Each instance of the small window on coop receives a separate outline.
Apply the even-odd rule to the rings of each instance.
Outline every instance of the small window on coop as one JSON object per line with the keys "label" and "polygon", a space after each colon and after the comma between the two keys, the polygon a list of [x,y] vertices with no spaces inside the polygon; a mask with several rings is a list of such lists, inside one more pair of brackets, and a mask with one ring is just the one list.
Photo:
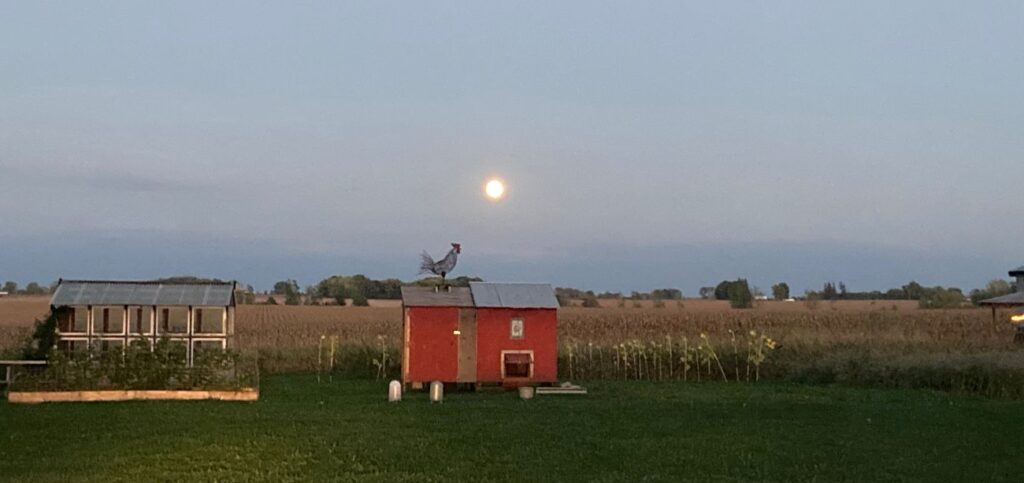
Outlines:
{"label": "small window on coop", "polygon": [[89,317],[89,311],[83,307],[77,307],[72,310],[71,326],[71,332],[86,333]]}
{"label": "small window on coop", "polygon": [[72,327],[74,323],[74,311],[71,309],[64,308],[66,309],[61,309],[56,312],[57,318],[57,327],[59,332],[66,333],[73,331]]}
{"label": "small window on coop", "polygon": [[512,318],[510,326],[510,339],[522,339],[524,336],[524,319],[520,318]]}
{"label": "small window on coop", "polygon": [[532,374],[532,353],[504,353],[503,360],[504,378],[529,378]]}
{"label": "small window on coop", "polygon": [[202,308],[195,310],[194,321],[194,333],[201,334],[218,334],[224,332],[224,326],[225,310],[222,308]]}
{"label": "small window on coop", "polygon": [[129,333],[134,334],[148,334],[152,333],[152,319],[153,309],[150,307],[130,307],[128,311],[129,319]]}
{"label": "small window on coop", "polygon": [[159,318],[160,322],[159,329],[161,334],[185,334],[188,330],[188,309],[183,307],[159,308]]}
{"label": "small window on coop", "polygon": [[124,309],[121,307],[94,307],[93,312],[93,332],[104,334],[120,334],[124,332]]}

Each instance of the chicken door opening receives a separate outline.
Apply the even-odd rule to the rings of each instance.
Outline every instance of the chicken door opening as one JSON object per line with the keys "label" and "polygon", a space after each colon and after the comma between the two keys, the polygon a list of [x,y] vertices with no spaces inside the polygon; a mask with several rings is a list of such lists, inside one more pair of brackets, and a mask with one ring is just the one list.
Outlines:
{"label": "chicken door opening", "polygon": [[503,360],[504,378],[530,378],[532,366],[532,354],[526,353],[505,353]]}

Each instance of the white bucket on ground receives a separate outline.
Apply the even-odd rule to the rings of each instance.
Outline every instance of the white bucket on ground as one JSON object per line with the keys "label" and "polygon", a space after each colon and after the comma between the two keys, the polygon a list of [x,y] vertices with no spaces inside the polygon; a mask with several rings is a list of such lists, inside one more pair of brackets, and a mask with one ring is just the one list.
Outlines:
{"label": "white bucket on ground", "polygon": [[388,389],[388,402],[397,402],[401,401],[402,397],[402,383],[396,380],[392,380],[389,384]]}
{"label": "white bucket on ground", "polygon": [[443,384],[439,381],[434,381],[430,383],[429,395],[430,401],[438,403],[442,402],[443,396]]}
{"label": "white bucket on ground", "polygon": [[522,386],[518,388],[520,398],[524,400],[528,400],[533,398],[535,393],[534,387],[530,386]]}

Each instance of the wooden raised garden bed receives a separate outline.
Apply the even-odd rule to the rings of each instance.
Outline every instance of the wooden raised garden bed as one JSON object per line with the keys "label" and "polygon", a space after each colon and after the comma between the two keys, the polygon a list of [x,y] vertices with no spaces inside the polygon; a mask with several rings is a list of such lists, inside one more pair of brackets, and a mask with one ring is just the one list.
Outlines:
{"label": "wooden raised garden bed", "polygon": [[237,391],[231,390],[95,390],[73,391],[12,391],[8,393],[8,402],[20,404],[36,404],[50,402],[102,402],[144,400],[208,400],[253,402],[258,400],[259,394],[258,389],[246,388]]}

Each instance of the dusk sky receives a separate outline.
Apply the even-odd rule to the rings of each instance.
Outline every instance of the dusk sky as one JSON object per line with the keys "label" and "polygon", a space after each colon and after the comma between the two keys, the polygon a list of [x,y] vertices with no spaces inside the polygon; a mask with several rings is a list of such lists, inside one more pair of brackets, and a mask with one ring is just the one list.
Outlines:
{"label": "dusk sky", "polygon": [[[766,290],[773,282],[788,281],[796,293],[841,279],[853,290],[886,289],[909,281],[974,288],[1024,262],[1024,189],[1024,4],[1017,2],[569,2],[160,2],[6,2],[0,15],[0,280],[51,282],[59,277],[135,279],[187,274],[239,280],[263,289],[286,277],[308,285],[334,273],[415,279],[421,249],[442,257],[452,240],[464,244],[456,275],[477,275],[487,280],[538,281],[597,290],[642,290],[676,286],[692,297],[699,287],[739,276]],[[508,198],[496,204],[484,199],[481,185],[492,175],[508,181]]]}

